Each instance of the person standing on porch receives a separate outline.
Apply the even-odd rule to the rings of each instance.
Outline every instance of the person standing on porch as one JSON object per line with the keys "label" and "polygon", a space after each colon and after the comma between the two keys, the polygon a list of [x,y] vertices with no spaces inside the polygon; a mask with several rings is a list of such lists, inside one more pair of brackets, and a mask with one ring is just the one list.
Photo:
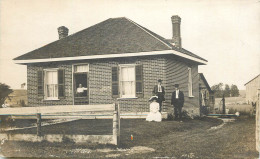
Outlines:
{"label": "person standing on porch", "polygon": [[162,110],[162,102],[165,101],[165,96],[164,98],[165,92],[165,90],[163,86],[162,85],[162,81],[160,78],[158,81],[158,85],[155,85],[153,91],[153,95],[158,97],[157,101],[159,104],[159,112],[163,111]]}
{"label": "person standing on porch", "polygon": [[172,94],[171,102],[171,106],[172,104],[174,108],[174,112],[175,118],[173,119],[177,120],[179,119],[181,123],[182,121],[182,108],[184,104],[184,96],[183,92],[179,90],[179,84],[175,84],[175,90]]}

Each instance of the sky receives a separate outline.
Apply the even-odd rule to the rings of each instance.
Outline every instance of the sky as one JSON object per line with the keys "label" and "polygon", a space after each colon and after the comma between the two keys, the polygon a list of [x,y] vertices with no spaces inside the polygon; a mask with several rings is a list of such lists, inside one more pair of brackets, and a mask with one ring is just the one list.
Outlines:
{"label": "sky", "polygon": [[260,73],[260,0],[221,0],[217,1],[209,0],[108,0],[45,0],[0,0],[0,83],[4,83],[10,86],[14,89],[19,89],[22,83],[26,83],[26,66],[17,64],[11,59],[43,46],[58,39],[57,27],[61,26],[65,26],[69,28],[69,34],[72,34],[110,18],[121,17],[126,17],[156,33],[167,39],[172,37],[171,15],[179,15],[181,18],[181,29],[182,47],[208,60],[208,64],[199,66],[199,72],[204,74],[210,86],[220,83],[237,85],[239,89],[245,89],[244,84],[256,76]]}

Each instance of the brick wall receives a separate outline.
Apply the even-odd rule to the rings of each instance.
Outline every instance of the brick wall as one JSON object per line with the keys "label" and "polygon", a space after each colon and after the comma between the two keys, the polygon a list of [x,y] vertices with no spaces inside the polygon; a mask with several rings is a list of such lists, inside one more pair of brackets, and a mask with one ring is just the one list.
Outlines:
{"label": "brick wall", "polygon": [[[27,65],[27,86],[28,102],[28,106],[40,106],[59,105],[72,105],[73,103],[72,92],[73,94],[72,87],[72,68],[71,64],[51,63],[47,64],[35,64]],[[36,72],[47,68],[57,68],[64,69],[65,71],[65,97],[61,98],[60,99],[56,101],[51,101],[45,100],[44,101],[43,96],[38,96],[37,93],[37,74],[38,73]]]}
{"label": "brick wall", "polygon": [[[149,104],[148,100],[152,95],[153,88],[157,83],[157,79],[162,79],[166,90],[166,100],[163,107],[163,111],[172,111],[172,107],[170,105],[171,94],[174,89],[174,85],[176,82],[180,84],[180,89],[184,92],[185,100],[184,108],[193,113],[198,114],[199,106],[198,93],[199,89],[198,80],[199,80],[198,73],[198,65],[191,65],[193,82],[193,98],[188,98],[188,64],[185,62],[181,62],[174,57],[162,56],[161,57],[155,56],[151,56],[149,57],[127,58],[118,59],[100,60],[81,61],[78,63],[89,63],[89,104],[106,104],[113,103],[115,99],[112,98],[112,67],[118,66],[118,64],[143,64],[143,74],[144,96],[143,98],[131,99],[119,99],[120,106],[122,111],[137,112],[145,112],[149,111]],[[73,105],[72,76],[72,65],[77,63],[68,62],[65,64],[63,63],[39,65],[28,65],[28,100],[29,106],[56,105]],[[37,71],[48,67],[51,68],[61,68],[65,69],[65,98],[63,98],[58,101],[45,101],[37,96]]]}
{"label": "brick wall", "polygon": [[119,99],[120,106],[123,111],[132,111],[145,112],[149,111],[149,106],[148,99],[152,96],[152,92],[154,85],[156,85],[159,78],[165,80],[165,58],[152,58],[132,58],[127,60],[123,59],[110,61],[98,61],[90,63],[89,81],[90,85],[89,92],[90,90],[90,104],[96,104],[113,103],[115,99],[112,98],[112,85],[111,87],[112,70],[111,68],[119,65],[120,64],[143,64],[143,71],[144,97],[135,99]]}

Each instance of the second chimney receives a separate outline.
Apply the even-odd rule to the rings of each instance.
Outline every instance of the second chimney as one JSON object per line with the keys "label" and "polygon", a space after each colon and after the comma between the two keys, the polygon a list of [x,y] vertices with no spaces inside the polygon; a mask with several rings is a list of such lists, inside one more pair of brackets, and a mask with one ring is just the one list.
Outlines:
{"label": "second chimney", "polygon": [[172,23],[172,28],[173,34],[172,41],[175,45],[176,47],[180,48],[182,47],[181,42],[181,31],[180,33],[181,18],[177,15],[175,15],[171,17]]}
{"label": "second chimney", "polygon": [[62,26],[58,28],[59,39],[60,39],[64,38],[68,36],[69,29],[67,27],[63,26]]}

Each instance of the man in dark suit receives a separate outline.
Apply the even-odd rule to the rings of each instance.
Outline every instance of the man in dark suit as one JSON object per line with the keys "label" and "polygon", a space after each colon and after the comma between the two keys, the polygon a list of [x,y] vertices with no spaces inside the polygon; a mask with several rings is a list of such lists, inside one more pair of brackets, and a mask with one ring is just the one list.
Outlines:
{"label": "man in dark suit", "polygon": [[182,109],[184,102],[184,96],[183,92],[179,90],[179,84],[175,84],[175,91],[172,93],[171,104],[172,105],[174,106],[174,110],[175,120],[180,119],[181,123],[182,121],[181,122],[182,116]]}
{"label": "man in dark suit", "polygon": [[160,109],[159,107],[159,112],[163,111],[162,110],[162,102],[165,101],[164,94],[165,96],[165,90],[163,86],[162,85],[162,81],[160,78],[158,81],[158,85],[155,85],[153,91],[153,95],[158,97],[157,102],[159,103]]}

